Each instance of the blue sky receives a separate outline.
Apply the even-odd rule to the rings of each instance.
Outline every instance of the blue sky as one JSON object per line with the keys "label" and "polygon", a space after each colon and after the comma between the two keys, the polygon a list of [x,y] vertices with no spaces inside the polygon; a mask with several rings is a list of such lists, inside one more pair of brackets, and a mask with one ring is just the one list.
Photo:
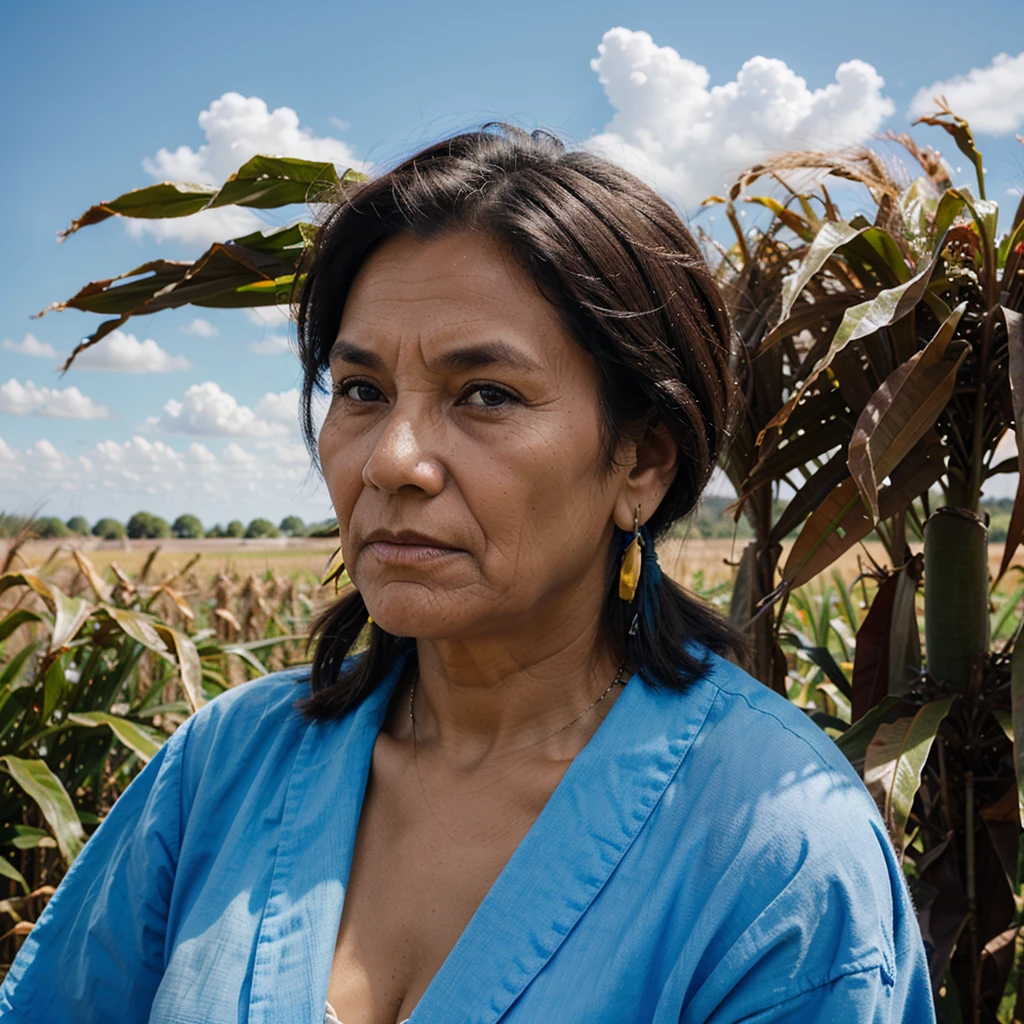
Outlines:
{"label": "blue sky", "polygon": [[[56,363],[100,319],[72,311],[28,318],[89,280],[125,271],[149,258],[193,258],[224,224],[177,226],[163,236],[110,220],[56,245],[55,233],[94,202],[178,173],[215,179],[273,140],[344,162],[383,166],[442,136],[492,118],[551,128],[627,162],[686,211],[734,170],[778,145],[858,142],[885,127],[903,131],[935,82],[973,114],[988,168],[988,192],[1011,214],[1024,178],[1024,149],[1013,136],[1024,128],[1024,5],[1008,2],[951,5],[788,3],[783,17],[747,0],[702,5],[644,2],[365,4],[185,3],[172,6],[124,3],[21,5],[6,11],[0,47],[0,83],[6,96],[0,291],[0,510],[125,517],[141,507],[168,516],[195,511],[206,523],[293,512],[317,520],[331,513],[290,424],[298,369],[284,345],[288,325],[234,311],[181,310],[138,319],[94,363],[58,377]],[[917,139],[940,147],[954,168],[964,163],[937,130],[916,129]]]}

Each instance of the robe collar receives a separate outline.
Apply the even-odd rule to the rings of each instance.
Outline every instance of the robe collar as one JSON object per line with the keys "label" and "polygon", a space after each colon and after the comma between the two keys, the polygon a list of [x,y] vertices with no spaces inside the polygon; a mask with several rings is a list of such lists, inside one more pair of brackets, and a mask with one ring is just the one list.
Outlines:
{"label": "robe collar", "polygon": [[[710,710],[715,688],[693,685],[685,693],[652,686],[635,674],[585,747],[571,763],[552,796],[496,880],[412,1013],[410,1024],[493,1024],[501,1019],[575,928],[647,821],[674,776]],[[269,897],[257,940],[249,1013],[250,1024],[278,1024],[299,1020],[321,1021],[359,819],[375,743],[406,659],[403,655],[375,691],[343,721],[309,726],[295,760],[282,818],[282,834]]]}

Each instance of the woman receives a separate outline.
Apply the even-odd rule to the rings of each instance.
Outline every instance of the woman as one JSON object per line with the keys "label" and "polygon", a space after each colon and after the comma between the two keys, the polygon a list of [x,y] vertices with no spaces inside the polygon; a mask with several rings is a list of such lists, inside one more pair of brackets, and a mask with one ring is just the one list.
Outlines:
{"label": "woman", "polygon": [[715,463],[729,423],[728,325],[721,299],[690,235],[665,203],[631,175],[589,154],[565,152],[551,136],[502,128],[458,136],[419,154],[341,203],[321,230],[302,293],[299,320],[306,436],[316,389],[329,375],[332,397],[317,443],[354,590],[321,620],[312,668],[274,675],[218,697],[180,728],[128,790],[90,841],[25,944],[0,994],[0,1015],[6,1021],[317,1022],[333,1018],[349,1024],[548,1024],[792,1022],[925,1022],[933,1018],[925,955],[900,870],[869,796],[840,753],[800,712],[723,659],[734,639],[721,621],[659,573],[652,538],[693,509]]}

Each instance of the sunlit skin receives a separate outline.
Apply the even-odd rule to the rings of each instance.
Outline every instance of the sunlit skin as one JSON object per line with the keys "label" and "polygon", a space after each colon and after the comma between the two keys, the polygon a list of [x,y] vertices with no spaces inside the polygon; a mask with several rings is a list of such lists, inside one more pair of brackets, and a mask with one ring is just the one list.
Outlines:
{"label": "sunlit skin", "polygon": [[520,265],[498,243],[479,233],[459,231],[425,243],[401,235],[385,243],[364,265],[349,294],[331,360],[333,398],[320,435],[320,460],[338,519],[347,568],[373,619],[386,631],[416,638],[415,745],[408,715],[411,678],[402,681],[375,749],[328,994],[343,1024],[393,1024],[409,1015],[496,877],[543,807],[571,760],[591,737],[617,696],[618,688],[570,728],[550,736],[604,692],[619,666],[599,624],[614,527],[631,529],[638,504],[648,518],[674,478],[677,449],[664,430],[639,423],[608,465],[601,432],[597,368]]}

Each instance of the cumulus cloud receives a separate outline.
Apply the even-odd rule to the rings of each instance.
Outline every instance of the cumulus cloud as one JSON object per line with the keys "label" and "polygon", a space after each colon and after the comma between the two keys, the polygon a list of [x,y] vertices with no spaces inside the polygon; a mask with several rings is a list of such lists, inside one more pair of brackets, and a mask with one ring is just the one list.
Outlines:
{"label": "cumulus cloud", "polygon": [[288,331],[292,321],[289,307],[285,305],[273,305],[245,309],[244,313],[248,321],[256,327],[264,329],[264,337],[248,344],[248,350],[256,354],[279,355],[289,352],[291,348]]}
{"label": "cumulus cloud", "polygon": [[247,308],[243,310],[246,319],[255,326],[279,330],[286,330],[291,321],[291,315],[289,306],[280,304]]}
{"label": "cumulus cloud", "polygon": [[[302,127],[296,110],[285,106],[270,110],[263,99],[230,92],[224,94],[199,115],[198,121],[206,140],[197,150],[183,144],[174,149],[163,148],[143,161],[144,169],[156,180],[187,181],[216,186],[222,183],[246,161],[256,154],[278,155],[333,162],[341,169],[363,167],[348,144],[336,138],[316,135],[308,128]],[[242,235],[260,228],[264,224],[252,210],[227,207],[172,220],[127,220],[128,232],[137,237],[147,233],[160,240],[173,240],[189,244],[206,244]]]}
{"label": "cumulus cloud", "polygon": [[350,147],[342,141],[329,137],[317,137],[310,129],[302,127],[295,109],[283,106],[270,111],[265,101],[258,97],[245,97],[235,91],[224,94],[199,115],[198,121],[207,141],[196,150],[184,145],[174,150],[160,149],[154,157],[144,160],[144,168],[155,178],[217,184],[222,182],[244,162],[256,154],[282,155],[311,160],[330,161],[343,168],[355,166],[359,163]]}
{"label": "cumulus cloud", "polygon": [[180,330],[184,333],[204,338],[208,338],[216,336],[220,333],[218,328],[205,319],[199,318],[194,318],[190,323],[181,327]]}
{"label": "cumulus cloud", "polygon": [[193,364],[184,356],[172,355],[160,347],[156,341],[148,338],[140,340],[133,334],[117,330],[83,352],[76,359],[76,367],[81,369],[129,373],[166,373],[193,369]]}
{"label": "cumulus cloud", "polygon": [[235,397],[224,391],[216,382],[208,381],[188,388],[181,401],[171,399],[167,402],[160,416],[151,418],[145,425],[167,433],[210,437],[269,438],[295,437],[297,431],[298,417],[298,392],[295,388],[281,393],[267,393],[253,408],[240,404]]}
{"label": "cumulus cloud", "polygon": [[189,246],[206,248],[216,242],[238,238],[267,227],[256,214],[244,208],[224,207],[200,212],[185,217],[163,220],[150,220],[126,219],[125,224],[127,233],[133,238],[153,237],[159,242],[170,241]]}
{"label": "cumulus cloud", "polygon": [[284,335],[270,334],[260,340],[249,343],[248,350],[256,354],[271,355],[282,355],[292,350],[288,337]]}
{"label": "cumulus cloud", "polygon": [[303,446],[288,442],[257,442],[254,450],[231,441],[219,454],[200,442],[191,442],[181,451],[166,441],[137,435],[126,441],[104,440],[80,454],[68,454],[44,438],[21,450],[0,439],[0,479],[4,485],[4,496],[15,507],[36,507],[43,503],[60,515],[68,501],[94,518],[111,514],[123,517],[142,506],[169,517],[185,511],[198,513],[207,523],[266,514],[275,519],[286,513],[297,512],[313,519],[330,514],[325,496],[309,473],[310,460]]}
{"label": "cumulus cloud", "polygon": [[789,148],[827,148],[863,142],[895,111],[892,101],[883,95],[884,81],[872,65],[856,59],[838,65],[834,82],[815,90],[781,60],[755,56],[743,63],[734,80],[712,87],[708,70],[669,47],[658,46],[648,33],[619,27],[606,32],[591,65],[616,113],[604,131],[589,141],[591,148],[626,166],[686,207],[694,208],[710,194],[718,193],[733,175],[772,152]]}
{"label": "cumulus cloud", "polygon": [[106,406],[96,403],[73,386],[62,390],[36,386],[30,379],[23,384],[14,377],[0,386],[0,412],[21,415],[34,414],[51,418],[89,420],[112,418],[110,411]]}
{"label": "cumulus cloud", "polygon": [[57,354],[53,346],[36,338],[33,334],[27,333],[19,343],[7,338],[3,340],[3,349],[22,355],[37,358],[55,358]]}
{"label": "cumulus cloud", "polygon": [[999,52],[985,68],[972,68],[968,73],[954,76],[919,89],[911,101],[910,114],[916,117],[934,112],[936,97],[943,97],[956,114],[968,120],[974,132],[993,135],[1007,134],[1018,130],[1024,123],[1024,51],[1015,56]]}

